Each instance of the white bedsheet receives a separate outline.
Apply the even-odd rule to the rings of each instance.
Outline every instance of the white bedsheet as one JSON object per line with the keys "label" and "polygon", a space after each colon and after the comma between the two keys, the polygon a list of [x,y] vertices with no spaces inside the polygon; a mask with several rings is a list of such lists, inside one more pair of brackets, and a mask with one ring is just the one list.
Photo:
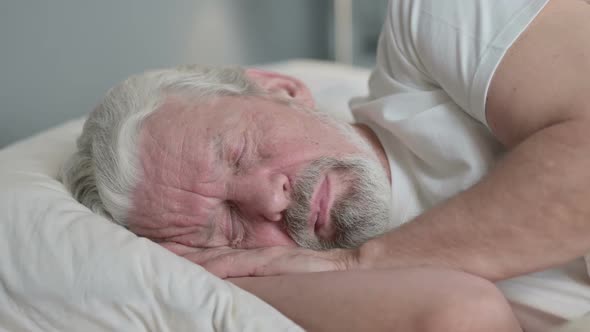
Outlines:
{"label": "white bedsheet", "polygon": [[[299,331],[298,327],[274,309],[254,296],[209,274],[201,268],[95,215],[75,201],[56,178],[59,166],[74,149],[74,140],[80,133],[82,120],[76,120],[0,150],[0,330],[13,331],[254,331]],[[504,282],[501,286],[531,331],[545,331],[551,326],[590,311],[590,288],[582,259],[561,268]],[[298,77],[309,84],[321,108],[341,118],[352,119],[346,110],[349,97],[365,93],[368,71],[313,61],[293,61],[272,66],[272,68]]]}

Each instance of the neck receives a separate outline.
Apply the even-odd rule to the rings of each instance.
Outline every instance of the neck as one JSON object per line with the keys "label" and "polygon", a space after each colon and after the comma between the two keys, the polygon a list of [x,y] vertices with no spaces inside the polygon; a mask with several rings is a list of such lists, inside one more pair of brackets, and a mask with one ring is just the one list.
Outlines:
{"label": "neck", "polygon": [[363,124],[352,124],[352,127],[368,142],[372,149],[376,154],[381,164],[385,170],[389,180],[391,183],[391,173],[390,169],[389,162],[384,149],[376,134],[367,126]]}

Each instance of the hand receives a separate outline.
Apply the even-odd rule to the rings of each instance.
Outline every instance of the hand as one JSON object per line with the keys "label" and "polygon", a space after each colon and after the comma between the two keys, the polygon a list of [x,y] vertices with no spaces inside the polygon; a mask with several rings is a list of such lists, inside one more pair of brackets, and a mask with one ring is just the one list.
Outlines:
{"label": "hand", "polygon": [[303,248],[282,246],[243,250],[226,247],[203,249],[190,247],[175,243],[161,243],[161,245],[173,252],[203,267],[220,278],[275,275],[312,272],[333,271],[341,271],[355,268],[359,257],[356,249],[335,249],[324,251],[315,251]]}

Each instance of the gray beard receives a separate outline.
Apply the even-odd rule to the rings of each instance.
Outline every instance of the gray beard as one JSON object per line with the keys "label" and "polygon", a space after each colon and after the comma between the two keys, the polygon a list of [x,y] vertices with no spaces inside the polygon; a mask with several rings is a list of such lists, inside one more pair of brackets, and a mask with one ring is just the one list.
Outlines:
{"label": "gray beard", "polygon": [[[292,191],[292,202],[285,212],[284,219],[284,226],[287,232],[297,244],[303,247],[316,250],[324,250],[334,248],[352,248],[357,247],[368,240],[389,231],[393,227],[391,205],[391,190],[387,175],[378,162],[367,157],[348,157],[340,159],[324,157],[315,161],[299,175]],[[318,181],[325,175],[329,169],[343,175],[346,180],[347,189],[340,197],[336,197],[330,213],[331,221],[335,231],[334,237],[330,239],[323,239],[316,236],[315,232],[310,231],[308,223],[311,198]]]}

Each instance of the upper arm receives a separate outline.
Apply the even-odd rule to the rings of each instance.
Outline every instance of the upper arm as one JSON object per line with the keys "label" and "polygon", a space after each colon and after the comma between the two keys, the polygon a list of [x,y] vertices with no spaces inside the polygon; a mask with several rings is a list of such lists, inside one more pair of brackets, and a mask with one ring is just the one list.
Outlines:
{"label": "upper arm", "polygon": [[491,130],[500,141],[509,146],[517,144],[539,130],[561,122],[587,116],[587,96],[590,96],[590,29],[590,4],[583,0],[552,0],[512,46],[505,55],[491,81],[487,96],[486,109],[486,119]]}

